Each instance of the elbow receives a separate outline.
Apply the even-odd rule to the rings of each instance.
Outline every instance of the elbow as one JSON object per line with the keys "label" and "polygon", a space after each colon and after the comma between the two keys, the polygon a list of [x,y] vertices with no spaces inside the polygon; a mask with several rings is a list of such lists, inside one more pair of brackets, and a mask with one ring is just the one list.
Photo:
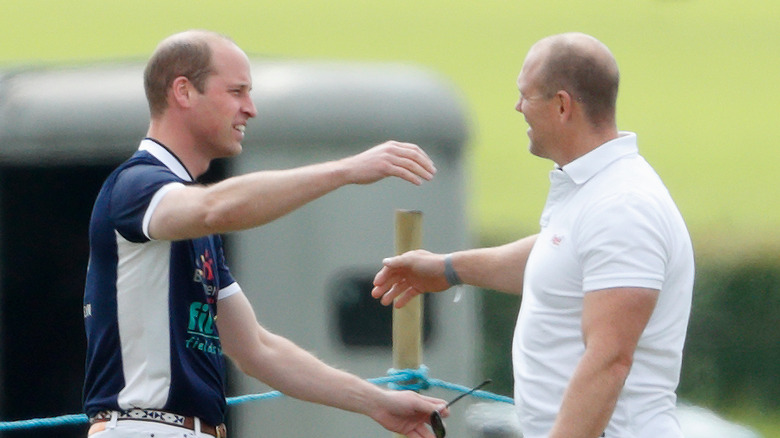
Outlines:
{"label": "elbow", "polygon": [[634,348],[620,348],[613,344],[605,344],[603,343],[598,346],[592,343],[586,346],[586,355],[587,359],[583,358],[590,366],[606,379],[612,382],[619,382],[622,384],[627,378],[633,365],[634,355]]}
{"label": "elbow", "polygon": [[219,234],[227,231],[231,231],[229,219],[219,211],[208,211],[204,216],[201,222],[204,228],[204,231],[208,234]]}
{"label": "elbow", "polygon": [[236,210],[230,207],[226,201],[221,199],[214,194],[212,194],[204,199],[201,211],[203,211],[201,221],[202,225],[209,234],[215,234],[230,231],[234,231],[236,216]]}
{"label": "elbow", "polygon": [[273,376],[276,364],[283,362],[283,358],[280,358],[277,350],[276,337],[258,326],[257,332],[250,330],[235,337],[221,337],[223,354],[227,356],[240,372],[272,386]]}
{"label": "elbow", "polygon": [[223,343],[222,345],[223,349],[223,354],[229,358],[230,360],[241,373],[255,377],[253,371],[254,367],[251,365],[257,362],[257,359],[253,357],[250,353],[251,350],[247,348],[231,348]]}
{"label": "elbow", "polygon": [[615,380],[620,381],[622,384],[627,379],[633,364],[633,351],[631,352],[618,352],[608,361],[607,366],[609,372]]}
{"label": "elbow", "polygon": [[247,363],[238,356],[227,353],[226,354],[231,360],[237,369],[243,374],[250,375],[250,368]]}

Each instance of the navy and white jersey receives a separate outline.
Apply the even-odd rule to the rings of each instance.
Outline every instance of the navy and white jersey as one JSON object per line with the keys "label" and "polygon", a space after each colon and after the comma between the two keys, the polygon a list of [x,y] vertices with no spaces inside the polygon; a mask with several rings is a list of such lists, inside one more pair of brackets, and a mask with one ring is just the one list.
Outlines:
{"label": "navy and white jersey", "polygon": [[97,197],[90,223],[90,258],[87,274],[84,301],[84,314],[87,339],[86,375],[84,389],[85,414],[92,416],[103,410],[121,410],[133,408],[158,409],[201,418],[204,422],[214,425],[223,423],[225,408],[225,364],[214,319],[217,309],[217,300],[240,290],[226,266],[220,236],[212,236],[180,241],[160,241],[149,238],[148,226],[155,207],[166,193],[192,183],[192,178],[178,159],[163,146],[150,139],[145,139],[136,153],[109,176]]}

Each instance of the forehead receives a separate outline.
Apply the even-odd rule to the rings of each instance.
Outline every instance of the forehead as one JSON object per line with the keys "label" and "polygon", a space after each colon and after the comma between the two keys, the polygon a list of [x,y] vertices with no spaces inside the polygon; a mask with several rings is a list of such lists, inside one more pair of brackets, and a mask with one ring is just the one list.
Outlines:
{"label": "forehead", "polygon": [[538,73],[541,67],[541,57],[537,50],[531,49],[525,60],[517,79],[517,86],[521,90],[537,86]]}
{"label": "forehead", "polygon": [[252,77],[251,79],[250,63],[246,54],[232,42],[226,40],[212,43],[212,62],[214,70],[214,76],[231,84],[244,85],[251,85]]}

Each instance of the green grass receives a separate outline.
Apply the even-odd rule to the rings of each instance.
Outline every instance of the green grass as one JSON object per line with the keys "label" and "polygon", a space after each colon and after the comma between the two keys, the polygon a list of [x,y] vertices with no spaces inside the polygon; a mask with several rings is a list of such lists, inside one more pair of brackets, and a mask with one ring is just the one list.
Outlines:
{"label": "green grass", "polygon": [[24,2],[0,0],[0,65],[48,61],[80,62],[120,58],[145,58],[163,36],[190,27],[205,27],[230,34],[251,54],[268,56],[411,62],[438,71],[460,89],[474,123],[469,159],[471,219],[480,232],[534,230],[546,194],[548,162],[529,156],[523,119],[513,111],[516,76],[529,45],[544,35],[576,29],[593,34],[609,45],[619,60],[623,81],[619,104],[619,127],[639,132],[640,148],[666,181],[698,239],[704,244],[754,236],[753,240],[780,240],[773,228],[780,220],[780,198],[774,166],[780,156],[774,104],[780,96],[776,78],[780,76],[780,25],[780,8],[775,0],[713,1],[629,0],[624,2],[557,0],[541,2],[491,0],[486,2],[431,0],[425,2],[337,0],[327,2],[293,1],[200,1],[192,5],[176,1],[109,2],[94,0],[32,0]]}

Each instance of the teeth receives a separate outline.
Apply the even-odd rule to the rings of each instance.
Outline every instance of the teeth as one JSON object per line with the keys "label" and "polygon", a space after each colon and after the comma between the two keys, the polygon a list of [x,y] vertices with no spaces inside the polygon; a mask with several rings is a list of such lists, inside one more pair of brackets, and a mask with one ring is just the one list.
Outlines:
{"label": "teeth", "polygon": [[244,125],[238,125],[237,124],[236,129],[243,133],[245,132],[246,126]]}

